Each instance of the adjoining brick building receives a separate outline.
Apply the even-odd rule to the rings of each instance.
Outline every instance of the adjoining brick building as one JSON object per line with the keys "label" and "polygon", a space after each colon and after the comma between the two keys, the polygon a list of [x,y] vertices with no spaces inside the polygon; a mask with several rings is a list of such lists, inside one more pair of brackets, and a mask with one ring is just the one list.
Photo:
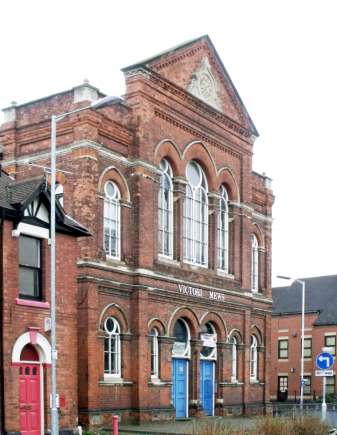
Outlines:
{"label": "adjoining brick building", "polygon": [[[0,170],[0,210],[1,214],[0,239],[1,306],[1,433],[18,433],[25,431],[29,434],[44,433],[44,428],[50,427],[47,398],[50,392],[50,364],[51,360],[50,337],[50,251],[48,243],[49,235],[50,199],[49,190],[45,179],[40,177],[17,182]],[[59,340],[66,343],[73,348],[77,348],[77,281],[77,247],[76,236],[88,235],[87,231],[67,215],[58,202],[56,217],[57,241],[57,288],[59,304],[57,310]],[[78,383],[76,353],[68,353],[66,348],[60,346],[58,356],[58,378],[62,388],[62,393],[67,399],[62,405],[60,412],[60,433],[77,426],[78,406],[77,385]]]}
{"label": "adjoining brick building", "polygon": [[[93,237],[78,239],[78,288],[76,313],[78,317],[78,343],[75,347],[66,341],[59,341],[60,351],[78,358],[78,384],[79,422],[93,426],[110,425],[111,413],[120,414],[122,419],[149,420],[262,411],[269,400],[269,363],[271,304],[271,214],[273,199],[269,178],[252,171],[253,146],[257,131],[208,36],[204,36],[147,60],[123,69],[126,82],[126,94],[98,109],[89,109],[66,117],[57,125],[58,168],[68,172],[59,176],[59,190],[63,192],[63,208],[86,227]],[[36,164],[47,165],[49,156],[50,117],[88,105],[104,95],[87,82],[73,89],[22,105],[5,109],[6,120],[0,131],[0,142],[3,146],[5,170],[21,179],[39,170],[35,167],[27,168],[27,159]]]}
{"label": "adjoining brick building", "polygon": [[[301,345],[302,293],[301,284],[294,282],[291,286],[273,288],[272,343],[271,354],[270,385],[271,399],[288,400],[299,399],[300,393],[301,363]],[[336,355],[337,309],[337,275],[304,278],[306,291],[305,300],[304,360],[304,377],[306,382],[304,386],[304,400],[309,400],[322,395],[322,377],[315,377],[316,363],[316,356],[321,352],[323,347],[330,347],[334,355]],[[326,378],[327,394],[336,394],[336,368],[333,367],[334,375]]]}

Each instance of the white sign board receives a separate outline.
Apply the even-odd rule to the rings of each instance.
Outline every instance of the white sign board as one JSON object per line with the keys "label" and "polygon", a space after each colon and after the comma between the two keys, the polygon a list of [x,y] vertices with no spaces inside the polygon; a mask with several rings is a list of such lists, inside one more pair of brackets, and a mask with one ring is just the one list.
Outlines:
{"label": "white sign board", "polygon": [[322,376],[320,377],[327,376],[333,376],[334,373],[333,370],[316,370],[315,372],[315,376]]}
{"label": "white sign board", "polygon": [[216,334],[202,333],[201,336],[202,343],[204,347],[208,347],[212,348],[216,347]]}

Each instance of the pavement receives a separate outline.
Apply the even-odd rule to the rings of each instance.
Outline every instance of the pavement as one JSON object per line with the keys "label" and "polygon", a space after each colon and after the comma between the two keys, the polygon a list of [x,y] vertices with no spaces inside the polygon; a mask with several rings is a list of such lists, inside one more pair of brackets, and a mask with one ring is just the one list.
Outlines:
{"label": "pavement", "polygon": [[186,435],[193,434],[197,429],[200,430],[203,424],[206,427],[212,424],[216,424],[216,421],[225,422],[235,427],[250,427],[253,423],[253,419],[245,417],[228,417],[224,418],[220,417],[205,417],[203,418],[182,420],[178,420],[170,422],[155,422],[145,423],[138,425],[124,424],[120,424],[119,429],[119,433],[122,435],[132,435],[136,434],[149,435],[169,435],[173,434],[178,435]]}

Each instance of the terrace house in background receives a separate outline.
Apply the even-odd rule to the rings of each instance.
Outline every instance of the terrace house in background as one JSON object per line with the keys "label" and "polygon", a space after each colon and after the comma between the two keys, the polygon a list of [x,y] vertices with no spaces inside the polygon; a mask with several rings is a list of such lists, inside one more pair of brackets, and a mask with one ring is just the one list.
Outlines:
{"label": "terrace house in background", "polygon": [[[300,392],[301,334],[301,317],[302,291],[299,283],[295,282],[290,286],[273,288],[272,338],[270,379],[271,391],[271,399],[279,399],[283,400],[287,398],[292,400],[299,397]],[[304,400],[310,400],[317,396],[322,395],[322,377],[315,377],[316,366],[315,361],[317,355],[322,351],[322,347],[331,347],[335,357],[336,354],[337,312],[337,275],[300,279],[305,281],[306,291],[305,306],[304,357],[304,378],[306,382],[304,388]],[[334,373],[332,377],[327,377],[327,394],[336,394],[336,364],[333,368]]]}

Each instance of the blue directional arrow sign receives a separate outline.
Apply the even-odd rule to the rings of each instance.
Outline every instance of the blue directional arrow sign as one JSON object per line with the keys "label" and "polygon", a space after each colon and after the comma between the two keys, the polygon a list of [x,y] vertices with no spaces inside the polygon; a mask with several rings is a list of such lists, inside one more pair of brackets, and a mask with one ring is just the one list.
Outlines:
{"label": "blue directional arrow sign", "polygon": [[326,352],[321,352],[323,353],[318,354],[316,358],[316,365],[319,369],[324,370],[328,369],[333,366],[334,362],[334,359],[332,355]]}

